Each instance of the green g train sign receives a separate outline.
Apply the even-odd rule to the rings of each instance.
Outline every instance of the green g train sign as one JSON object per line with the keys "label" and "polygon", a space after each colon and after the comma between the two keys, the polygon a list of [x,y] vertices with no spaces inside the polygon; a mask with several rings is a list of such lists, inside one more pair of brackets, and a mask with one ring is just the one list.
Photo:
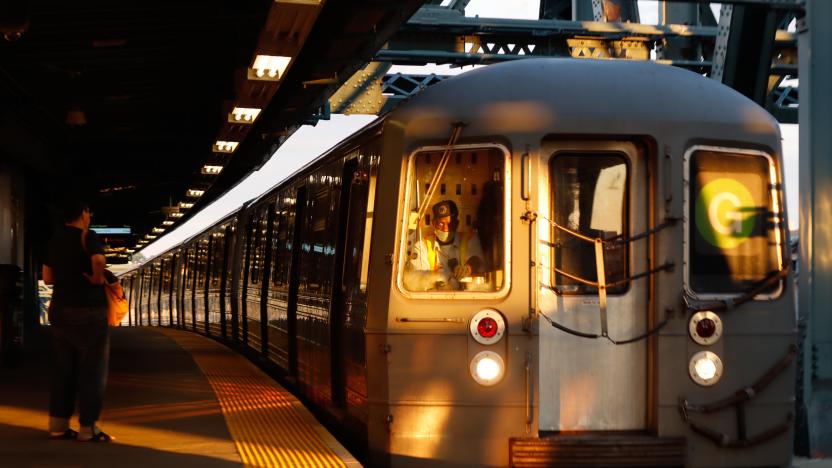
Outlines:
{"label": "green g train sign", "polygon": [[719,178],[706,183],[699,192],[695,202],[695,224],[701,236],[710,244],[721,249],[732,249],[747,241],[752,234],[756,223],[755,216],[756,212],[753,208],[755,204],[752,194],[743,184],[734,179],[724,178]]}
{"label": "green g train sign", "polygon": [[688,205],[689,233],[688,271],[691,291],[705,293],[736,293],[746,290],[780,267],[781,223],[780,203],[774,203],[778,188],[772,161],[764,152],[753,150],[731,150],[724,148],[700,147],[690,155]]}

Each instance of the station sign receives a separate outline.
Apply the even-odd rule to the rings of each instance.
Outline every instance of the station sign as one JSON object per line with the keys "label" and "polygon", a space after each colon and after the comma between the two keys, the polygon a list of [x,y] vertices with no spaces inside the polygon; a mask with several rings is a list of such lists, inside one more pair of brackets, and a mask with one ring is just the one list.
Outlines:
{"label": "station sign", "polygon": [[94,226],[90,226],[90,230],[94,231],[99,235],[132,235],[132,230],[130,226],[122,226],[118,227],[110,226],[92,225]]}

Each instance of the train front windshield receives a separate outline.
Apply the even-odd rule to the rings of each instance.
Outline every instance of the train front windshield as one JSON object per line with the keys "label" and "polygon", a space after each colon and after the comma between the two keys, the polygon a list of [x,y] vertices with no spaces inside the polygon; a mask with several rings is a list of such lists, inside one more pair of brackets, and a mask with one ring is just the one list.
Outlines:
{"label": "train front windshield", "polygon": [[452,152],[441,149],[426,148],[413,154],[409,160],[407,200],[406,237],[400,259],[400,285],[409,293],[454,292],[476,294],[503,291],[506,286],[506,202],[507,158],[504,149],[494,146],[456,147]]}

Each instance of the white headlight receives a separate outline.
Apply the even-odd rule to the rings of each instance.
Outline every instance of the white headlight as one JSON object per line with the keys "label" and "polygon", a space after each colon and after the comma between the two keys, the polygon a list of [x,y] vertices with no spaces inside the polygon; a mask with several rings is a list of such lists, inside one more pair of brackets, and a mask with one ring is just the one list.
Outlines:
{"label": "white headlight", "polygon": [[689,372],[692,379],[697,383],[704,386],[709,386],[718,382],[722,375],[723,371],[723,365],[721,359],[715,353],[708,351],[702,351],[697,353],[690,359],[689,366]]}
{"label": "white headlight", "polygon": [[505,370],[504,361],[500,355],[492,351],[480,351],[472,360],[469,367],[472,376],[477,383],[486,386],[490,386],[499,382],[503,377]]}

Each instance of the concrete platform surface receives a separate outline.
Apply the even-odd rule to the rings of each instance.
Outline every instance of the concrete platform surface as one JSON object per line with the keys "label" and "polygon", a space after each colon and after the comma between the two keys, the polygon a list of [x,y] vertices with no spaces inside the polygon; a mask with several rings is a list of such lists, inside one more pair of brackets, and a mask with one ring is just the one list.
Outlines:
{"label": "concrete platform surface", "polygon": [[[233,354],[221,345],[206,338],[180,331],[125,327],[113,329],[109,380],[100,427],[117,439],[109,444],[48,439],[47,432],[51,352],[48,348],[26,353],[15,369],[0,369],[0,467],[27,468],[112,467],[179,467],[299,466],[303,463],[278,463],[264,462],[239,451],[260,441],[234,440],[234,423],[229,426],[228,416],[240,418],[239,414],[228,414],[228,399],[220,401],[210,380],[192,355],[177,342],[183,340],[193,353],[195,344],[208,355]],[[357,462],[327,434],[320,435],[331,438],[321,444],[346,457],[340,466],[358,466]],[[260,372],[239,355],[240,363]],[[315,425],[308,415],[295,417]],[[71,427],[78,428],[77,413]],[[321,431],[318,426],[306,431]]]}

